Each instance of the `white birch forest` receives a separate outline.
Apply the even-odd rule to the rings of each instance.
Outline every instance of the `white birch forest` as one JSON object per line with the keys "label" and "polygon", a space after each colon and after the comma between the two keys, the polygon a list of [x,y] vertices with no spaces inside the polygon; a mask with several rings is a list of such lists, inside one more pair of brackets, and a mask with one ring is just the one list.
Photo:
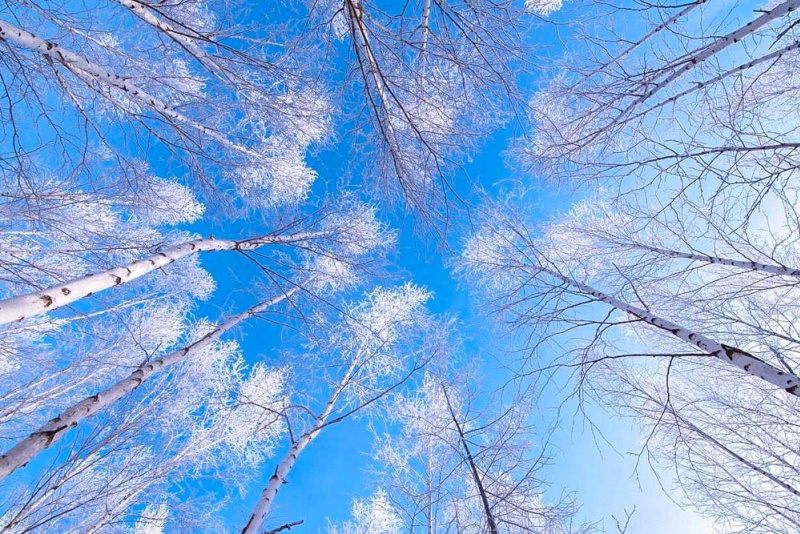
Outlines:
{"label": "white birch forest", "polygon": [[[616,509],[587,514],[589,496],[549,480],[571,457],[557,436],[616,443],[603,429],[608,421],[626,421],[635,437],[635,468],[659,479],[661,495],[724,533],[800,533],[800,0],[741,2],[726,0],[305,0],[8,0],[0,4],[0,533],[90,533],[567,534],[652,532],[651,524],[620,494]],[[342,483],[315,474],[307,457],[334,467]],[[290,491],[318,505],[304,508],[287,499]]]}

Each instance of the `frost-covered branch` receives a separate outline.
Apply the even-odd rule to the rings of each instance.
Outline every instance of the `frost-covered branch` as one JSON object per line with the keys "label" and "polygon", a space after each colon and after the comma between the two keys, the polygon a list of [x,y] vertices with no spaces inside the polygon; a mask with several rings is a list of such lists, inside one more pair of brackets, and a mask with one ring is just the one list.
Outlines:
{"label": "frost-covered branch", "polygon": [[241,313],[233,316],[192,344],[141,366],[124,379],[70,407],[38,429],[5,453],[0,456],[0,481],[61,439],[68,431],[130,393],[163,369],[189,358],[218,340],[221,336],[247,319],[257,315],[299,291],[299,287],[293,287],[277,297],[264,301]]}

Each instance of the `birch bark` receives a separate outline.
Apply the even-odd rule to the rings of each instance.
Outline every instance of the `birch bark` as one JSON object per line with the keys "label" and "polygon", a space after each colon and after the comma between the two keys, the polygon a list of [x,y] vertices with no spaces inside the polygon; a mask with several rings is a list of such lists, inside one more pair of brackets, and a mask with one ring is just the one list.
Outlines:
{"label": "birch bark", "polygon": [[301,453],[321,432],[334,408],[336,403],[358,368],[356,364],[357,359],[354,359],[321,413],[315,420],[312,428],[303,434],[298,440],[293,443],[288,452],[277,466],[275,472],[264,489],[247,523],[240,534],[259,534],[264,520],[269,512],[277,494]]}
{"label": "birch bark", "polygon": [[715,446],[726,454],[737,460],[750,469],[760,474],[792,494],[796,496],[800,497],[800,492],[791,485],[765,470],[759,467],[730,449],[716,439],[676,413],[672,410],[669,412],[690,429]]}
{"label": "birch bark", "polygon": [[712,264],[717,264],[734,267],[745,270],[756,271],[760,271],[772,274],[800,277],[800,269],[793,268],[780,265],[766,264],[760,262],[735,260],[702,254],[696,254],[677,251],[636,243],[635,242],[634,247],[654,252],[667,257],[687,259]]}
{"label": "birch bark", "polygon": [[793,395],[800,396],[800,378],[793,374],[782,370],[740,349],[719,343],[699,333],[686,329],[679,325],[644,310],[621,301],[594,288],[546,268],[540,268],[541,271],[596,298],[600,301],[641,319],[657,328],[668,332],[680,339],[698,347],[709,354],[733,365],[751,375],[759,378]]}
{"label": "birch bark", "polygon": [[800,0],[788,0],[767,11],[754,20],[726,35],[717,39],[713,43],[701,48],[681,61],[671,69],[672,73],[636,99],[621,112],[611,125],[617,124],[634,108],[651,97],[674,81],[705,61],[727,48],[735,44],[771,22],[797,9],[800,5]]}
{"label": "birch bark", "polygon": [[148,5],[137,0],[113,0],[128,9],[135,15],[144,21],[168,36],[181,46],[203,65],[210,70],[221,74],[223,71],[216,63],[213,58],[209,57],[205,52],[186,31],[177,30],[167,22],[159,18]]}
{"label": "birch bark", "polygon": [[0,481],[58,441],[71,429],[141,386],[144,382],[163,369],[180,362],[212,344],[225,333],[245,320],[288,298],[300,289],[295,287],[278,296],[258,304],[248,310],[230,318],[195,343],[141,366],[124,379],[105,389],[75,404],[28,436],[0,457]]}
{"label": "birch bark", "polygon": [[780,49],[756,59],[746,62],[724,72],[712,78],[699,82],[695,82],[692,87],[670,97],[630,117],[631,120],[641,117],[679,100],[680,99],[711,85],[721,81],[731,76],[738,75],[744,71],[765,63],[772,61],[778,61],[785,55],[791,53],[792,51],[800,49],[800,41],[795,41],[790,44]]}
{"label": "birch bark", "polygon": [[78,278],[36,292],[7,299],[0,300],[0,325],[20,321],[28,317],[55,310],[98,292],[129,282],[184,257],[201,251],[250,250],[267,244],[289,244],[327,235],[323,232],[308,232],[279,237],[274,236],[254,238],[242,241],[224,240],[211,238],[195,240],[170,247],[148,257],[123,266]]}
{"label": "birch bark", "polygon": [[230,140],[227,136],[184,115],[160,99],[148,93],[125,78],[111,72],[81,56],[52,42],[38,37],[32,33],[14,26],[0,18],[0,38],[21,48],[44,55],[60,63],[87,82],[96,81],[123,91],[126,95],[152,109],[171,120],[184,124],[202,133],[224,146],[259,160],[263,159],[262,155]]}
{"label": "birch bark", "polygon": [[599,73],[604,69],[619,63],[628,56],[657,34],[670,26],[688,14],[696,8],[706,3],[709,0],[698,0],[657,26],[641,38],[631,45],[616,57],[590,72],[586,74],[582,77],[581,82],[584,82],[593,76]]}
{"label": "birch bark", "polygon": [[[357,55],[359,48],[363,49],[367,65],[367,74],[373,81],[381,101],[380,104],[384,109],[386,116],[386,120],[382,122],[378,109],[378,104],[373,101],[373,105],[376,117],[381,127],[387,129],[385,137],[392,153],[396,153],[400,149],[396,145],[399,139],[392,121],[389,106],[389,96],[378,61],[374,54],[369,37],[368,30],[363,20],[364,14],[361,0],[348,0],[348,5],[351,16],[351,30],[355,38]],[[395,156],[396,161],[400,160]]]}

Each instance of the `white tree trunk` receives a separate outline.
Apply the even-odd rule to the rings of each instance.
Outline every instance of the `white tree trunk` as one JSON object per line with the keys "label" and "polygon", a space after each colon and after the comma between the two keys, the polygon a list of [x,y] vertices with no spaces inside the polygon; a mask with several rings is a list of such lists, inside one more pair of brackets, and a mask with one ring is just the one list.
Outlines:
{"label": "white tree trunk", "polygon": [[40,53],[62,64],[87,82],[95,81],[119,89],[131,98],[153,109],[168,119],[184,124],[204,134],[226,147],[245,154],[258,160],[262,159],[262,155],[231,141],[227,136],[192,119],[182,114],[157,97],[148,93],[123,77],[108,71],[99,65],[90,61],[83,57],[54,43],[38,37],[32,33],[18,28],[0,18],[0,38],[21,48]]}
{"label": "white tree trunk", "polygon": [[187,35],[186,30],[177,30],[171,25],[154,14],[152,9],[146,4],[137,0],[113,0],[129,10],[135,15],[158,30],[164,33],[176,42],[203,65],[210,70],[220,74],[224,77],[222,70],[210,56],[201,48],[191,36]]}
{"label": "white tree trunk", "polygon": [[622,111],[613,123],[617,123],[622,119],[634,108],[689,71],[728,47],[740,41],[771,22],[797,9],[800,5],[800,0],[788,0],[765,12],[761,16],[730,33],[701,48],[680,62],[682,66],[674,68],[671,74],[643,94]]}
{"label": "white tree trunk", "polygon": [[422,39],[422,43],[420,49],[420,55],[423,56],[427,50],[427,46],[428,40],[430,33],[430,24],[431,4],[431,0],[425,0],[423,5],[422,20],[421,24],[423,31]]}
{"label": "white tree trunk", "polygon": [[654,28],[652,30],[632,44],[620,54],[582,77],[581,82],[585,81],[609,67],[617,64],[627,57],[654,36],[687,15],[696,8],[706,3],[709,0],[696,0],[696,1]]}
{"label": "white tree trunk", "polygon": [[669,332],[680,339],[696,346],[713,356],[738,367],[750,375],[755,376],[793,395],[800,396],[800,378],[792,374],[775,367],[760,359],[740,349],[719,343],[703,335],[684,328],[672,322],[657,316],[649,312],[621,301],[589,286],[547,268],[540,268],[541,271],[560,280],[601,301],[638,318],[662,330]]}
{"label": "white tree trunk", "polygon": [[41,427],[0,457],[0,481],[18,468],[24,465],[43,451],[62,438],[70,428],[76,427],[80,422],[94,415],[136,389],[157,372],[189,357],[208,346],[229,330],[247,319],[288,298],[300,288],[294,287],[283,294],[258,304],[248,310],[230,318],[198,341],[184,348],[141,366],[128,376],[106,389],[75,404]]}
{"label": "white tree trunk", "polygon": [[[711,155],[716,155],[728,153],[744,153],[789,150],[795,150],[800,148],[800,142],[793,142],[785,141],[780,143],[745,145],[725,145],[702,148],[695,151],[679,152],[675,152],[668,154],[662,154],[638,161],[629,163],[623,165],[646,165],[667,160],[678,160],[696,158]],[[640,113],[635,117],[642,116],[659,107],[660,106],[654,106]],[[796,48],[800,49],[800,42],[798,42]]]}
{"label": "white tree trunk", "polygon": [[251,514],[247,523],[240,534],[260,534],[264,520],[269,512],[277,494],[303,450],[315,439],[322,430],[334,408],[337,401],[357,370],[356,358],[350,365],[343,378],[341,379],[322,412],[315,420],[311,429],[306,432],[296,441],[292,445],[290,449],[278,465],[267,485],[263,490],[259,499]]}
{"label": "white tree trunk", "polygon": [[654,252],[669,257],[686,259],[708,263],[735,267],[743,270],[760,271],[772,274],[789,276],[800,277],[800,269],[797,269],[779,265],[766,264],[752,261],[745,261],[735,260],[701,254],[697,254],[682,252],[636,243],[635,247]]}
{"label": "white tree trunk", "polygon": [[[692,87],[661,101],[634,115],[630,119],[635,119],[657,110],[693,93],[708,87],[729,77],[734,76],[761,64],[781,59],[784,55],[789,54],[793,51],[800,49],[800,41],[794,41],[794,42],[780,49],[761,57],[739,65],[716,76],[701,82],[695,82]],[[732,147],[732,151],[737,150]]]}
{"label": "white tree trunk", "polygon": [[380,66],[373,52],[368,29],[364,21],[364,12],[361,0],[348,0],[347,4],[350,8],[351,29],[353,33],[356,46],[361,48],[364,52],[368,70],[367,75],[372,78],[381,101],[380,105],[384,110],[386,117],[386,121],[381,121],[377,107],[375,110],[376,118],[386,129],[384,136],[392,152],[399,152],[398,139],[389,111],[389,99]]}
{"label": "white tree trunk", "polygon": [[768,479],[796,496],[800,497],[800,492],[791,485],[785,482],[769,472],[759,467],[730,449],[724,445],[715,438],[706,433],[684,418],[677,414],[673,410],[669,410],[673,415],[690,429],[698,434],[704,439],[708,441],[727,454],[740,462],[752,470],[762,475]]}
{"label": "white tree trunk", "polygon": [[292,445],[286,456],[282,459],[261,495],[249,518],[248,522],[242,530],[242,534],[259,534],[264,520],[270,509],[279,490],[296,462],[299,455],[315,437],[324,422],[323,418],[318,418],[311,432],[306,433]]}
{"label": "white tree trunk", "polygon": [[74,279],[37,292],[11,298],[0,301],[0,325],[22,320],[28,317],[57,309],[98,292],[133,280],[191,254],[202,251],[232,250],[237,248],[237,242],[227,240],[203,239],[180,244],[124,266]]}
{"label": "white tree trunk", "polygon": [[51,311],[103,290],[129,282],[184,257],[201,251],[248,250],[271,244],[289,244],[324,236],[325,232],[309,232],[278,237],[274,236],[256,238],[240,241],[213,239],[200,239],[167,248],[162,251],[124,266],[113,268],[102,272],[81,277],[36,292],[0,300],[0,325],[20,321],[31,316]]}

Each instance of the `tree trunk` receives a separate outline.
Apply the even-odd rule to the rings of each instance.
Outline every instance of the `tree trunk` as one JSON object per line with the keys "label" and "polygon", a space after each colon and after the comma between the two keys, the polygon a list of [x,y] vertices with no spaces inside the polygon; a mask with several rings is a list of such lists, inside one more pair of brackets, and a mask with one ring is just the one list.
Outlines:
{"label": "tree trunk", "polygon": [[728,455],[740,462],[752,470],[762,475],[791,493],[796,496],[800,497],[800,492],[792,486],[773,475],[767,471],[759,467],[733,451],[713,437],[709,435],[681,416],[677,414],[672,410],[669,410],[678,420],[707,441],[711,443]]}
{"label": "tree trunk", "polygon": [[686,329],[678,325],[644,310],[628,304],[573,279],[566,277],[555,271],[540,267],[541,271],[562,281],[597,299],[618,309],[637,317],[650,324],[673,335],[686,342],[694,345],[713,356],[734,365],[749,374],[757,377],[793,395],[800,396],[800,378],[792,374],[775,367],[764,361],[740,349],[719,343],[701,334]]}
{"label": "tree trunk", "polygon": [[709,0],[697,0],[662,23],[658,25],[645,35],[632,44],[621,53],[609,61],[604,63],[581,78],[581,82],[584,82],[593,76],[601,72],[605,69],[620,62],[640,47],[650,39],[673,24],[696,8],[706,3]]}
{"label": "tree trunk", "polygon": [[312,430],[306,433],[292,445],[289,451],[276,468],[275,472],[262,492],[258,502],[254,508],[248,521],[241,534],[257,534],[261,531],[261,527],[281,486],[285,482],[288,475],[296,462],[298,457],[308,444],[315,438],[317,433],[325,423],[321,416],[316,420]]}
{"label": "tree trunk", "polygon": [[[392,154],[395,165],[399,165],[400,160],[398,143],[399,139],[390,115],[389,100],[391,95],[387,94],[387,89],[380,66],[373,52],[368,30],[363,20],[364,16],[363,6],[360,0],[347,0],[350,14],[351,30],[354,36],[355,52],[360,59],[359,48],[363,50],[364,59],[366,63],[367,72],[363,72],[366,89],[372,103],[375,115],[385,140]],[[369,82],[368,78],[372,78],[380,99],[380,103],[376,103],[369,92]],[[381,120],[380,107],[384,110],[385,120]]]}
{"label": "tree trunk", "polygon": [[277,466],[267,485],[263,490],[241,534],[259,534],[265,519],[281,487],[286,481],[288,475],[302,452],[321,432],[333,410],[338,399],[357,370],[357,366],[354,360],[332,394],[321,414],[315,420],[314,425],[297,440],[292,445],[288,452]]}
{"label": "tree trunk", "polygon": [[112,268],[103,272],[74,279],[37,292],[11,298],[0,301],[0,325],[23,320],[28,317],[57,309],[100,291],[131,281],[193,253],[203,251],[232,250],[238,248],[235,241],[208,239],[201,239],[171,247],[125,266]]}
{"label": "tree trunk", "polygon": [[243,321],[290,297],[299,288],[295,287],[283,294],[258,304],[246,311],[234,316],[193,344],[139,367],[126,378],[119,381],[110,387],[75,404],[41,427],[0,457],[0,481],[18,468],[24,465],[43,451],[61,439],[69,430],[136,389],[157,372],[189,357],[213,343],[223,334]]}
{"label": "tree trunk", "polygon": [[634,246],[641,249],[650,251],[673,258],[679,258],[713,264],[717,264],[734,267],[744,270],[757,271],[765,272],[770,274],[800,277],[800,269],[792,268],[778,265],[759,263],[760,262],[735,260],[707,255],[682,252],[636,243],[634,243]]}
{"label": "tree trunk", "polygon": [[[800,49],[800,41],[795,41],[790,44],[782,48],[758,58],[739,65],[709,79],[693,83],[692,87],[672,96],[653,105],[632,116],[631,119],[642,117],[695,92],[702,90],[731,76],[735,76],[740,74],[744,71],[765,63],[772,61],[776,61],[795,50]],[[732,152],[740,151],[742,148],[730,147]],[[758,150],[756,147],[748,150]]]}
{"label": "tree trunk", "polygon": [[160,99],[148,93],[125,78],[113,73],[75,53],[54,43],[38,37],[32,33],[18,28],[0,18],[0,38],[21,48],[38,53],[57,61],[89,84],[93,81],[113,87],[122,91],[129,97],[143,104],[169,119],[186,125],[202,133],[224,146],[259,160],[264,159],[261,154],[233,142],[227,136],[188,117],[179,112]]}
{"label": "tree trunk", "polygon": [[37,292],[0,300],[0,325],[23,320],[28,317],[51,311],[106,289],[129,282],[184,257],[201,251],[248,250],[271,244],[287,244],[323,236],[324,232],[308,232],[279,237],[272,236],[248,239],[243,241],[223,240],[210,238],[191,241],[167,248],[162,251],[124,266],[114,268],[68,281]]}
{"label": "tree trunk", "polygon": [[181,30],[177,30],[154,14],[150,7],[146,4],[137,0],[113,0],[129,10],[133,13],[133,14],[163,33],[176,42],[204,66],[210,70],[224,77],[222,70],[205,52],[188,33],[188,28]]}
{"label": "tree trunk", "polygon": [[490,534],[499,534],[496,522],[492,512],[486,491],[481,480],[476,464],[469,448],[462,429],[450,402],[446,388],[442,383],[442,388],[450,414],[459,435],[459,441],[464,449],[467,461],[470,467],[471,472],[484,509]]}
{"label": "tree trunk", "polygon": [[700,64],[732,45],[740,41],[771,22],[797,9],[800,4],[800,0],[788,0],[765,12],[761,16],[706,46],[701,48],[680,62],[679,66],[674,67],[670,75],[647,91],[628,106],[618,115],[618,119],[614,121],[614,125],[624,118],[634,108]]}
{"label": "tree trunk", "polygon": [[420,48],[420,54],[422,57],[426,53],[428,40],[430,33],[431,0],[424,0],[422,16],[422,21],[421,25],[423,30],[422,41]]}

